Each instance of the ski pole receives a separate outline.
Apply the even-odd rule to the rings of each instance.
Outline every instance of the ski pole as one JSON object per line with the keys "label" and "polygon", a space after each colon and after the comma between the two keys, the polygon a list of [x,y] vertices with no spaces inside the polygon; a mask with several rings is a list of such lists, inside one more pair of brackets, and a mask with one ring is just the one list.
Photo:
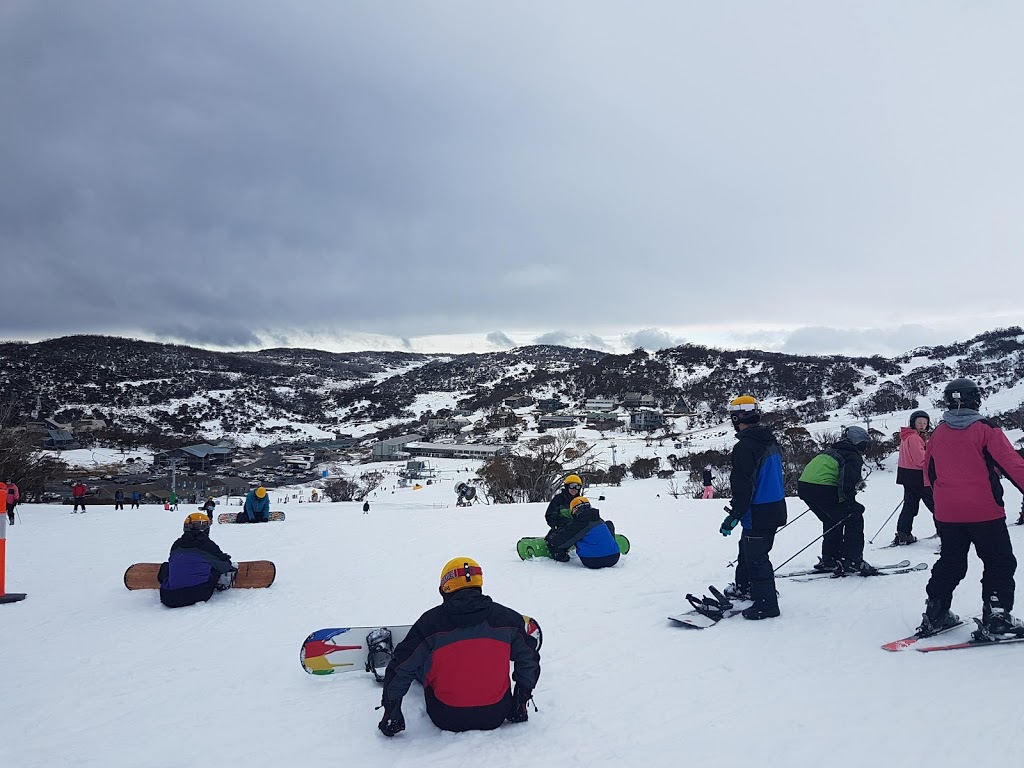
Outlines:
{"label": "ski pole", "polygon": [[823,537],[836,528],[844,524],[853,514],[852,512],[845,517],[830,528],[826,530],[812,541],[774,569],[773,573],[777,571],[780,568],[787,564],[804,551],[823,538]]}
{"label": "ski pole", "polygon": [[869,544],[873,544],[874,540],[881,532],[900,508],[905,501],[901,500],[894,510],[890,514],[883,523],[876,533],[868,542]]}
{"label": "ski pole", "polygon": [[[776,535],[780,532],[794,523],[799,519],[810,511],[810,508],[807,509],[795,518],[787,523],[776,531]],[[727,564],[727,567],[732,567],[739,561],[733,560]]]}

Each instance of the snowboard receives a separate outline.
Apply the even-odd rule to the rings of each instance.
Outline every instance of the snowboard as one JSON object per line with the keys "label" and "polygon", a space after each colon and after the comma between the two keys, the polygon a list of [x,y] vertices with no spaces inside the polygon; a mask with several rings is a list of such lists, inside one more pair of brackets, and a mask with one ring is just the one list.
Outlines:
{"label": "snowboard", "polygon": [[[517,550],[519,555],[522,560],[527,560],[533,558],[551,558],[546,541],[543,537],[524,537],[517,542]],[[628,553],[630,549],[630,542],[624,535],[616,533],[614,537],[619,547],[620,554],[624,555]]]}
{"label": "snowboard", "polygon": [[[265,588],[271,586],[276,576],[276,568],[273,562],[264,560],[258,561],[245,561],[238,563],[238,570],[232,588]],[[159,589],[158,573],[161,563],[138,563],[128,567],[124,575],[124,583],[127,589],[131,590],[150,589]]]}
{"label": "snowboard", "polygon": [[[369,659],[368,634],[385,627],[321,628],[309,634],[303,643],[299,653],[300,664],[307,673],[315,675],[327,675],[355,671],[374,672],[377,677],[383,678],[384,669],[371,667]],[[543,642],[543,635],[539,623],[531,617],[523,615],[525,631],[536,640],[538,652]],[[387,625],[386,629],[390,629],[392,645],[397,646],[408,634],[412,625]]]}
{"label": "snowboard", "polygon": [[[220,524],[235,524],[239,513],[235,512],[230,512],[226,513],[222,513],[217,516],[217,522]],[[287,518],[283,511],[271,511],[269,518],[269,522],[283,521]]]}
{"label": "snowboard", "polygon": [[687,593],[686,598],[693,608],[680,614],[668,616],[668,619],[687,628],[700,629],[705,629],[715,625],[722,620],[739,614],[748,607],[752,605],[753,601],[726,598],[723,594],[712,585],[709,589],[713,597],[700,597]]}

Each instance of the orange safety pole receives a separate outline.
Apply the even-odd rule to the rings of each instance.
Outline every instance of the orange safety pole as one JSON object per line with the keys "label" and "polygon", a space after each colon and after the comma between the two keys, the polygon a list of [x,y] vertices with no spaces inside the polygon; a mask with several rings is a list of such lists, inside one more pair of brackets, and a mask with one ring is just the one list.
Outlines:
{"label": "orange safety pole", "polygon": [[8,521],[6,510],[7,487],[5,483],[0,483],[0,497],[3,501],[3,509],[0,513],[0,604],[20,601],[25,599],[26,594],[22,593],[6,593],[5,588],[6,558],[6,533]]}

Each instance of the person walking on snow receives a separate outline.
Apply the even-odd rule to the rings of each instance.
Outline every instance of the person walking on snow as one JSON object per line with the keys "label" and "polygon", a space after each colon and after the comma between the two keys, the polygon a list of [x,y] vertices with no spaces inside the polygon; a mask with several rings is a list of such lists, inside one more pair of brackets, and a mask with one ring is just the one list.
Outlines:
{"label": "person walking on snow", "polygon": [[896,533],[892,545],[896,546],[914,543],[918,540],[912,533],[912,526],[922,501],[930,512],[934,513],[932,489],[924,484],[924,458],[928,432],[930,428],[930,418],[926,412],[918,410],[911,414],[908,427],[900,427],[900,443],[896,483],[903,486],[904,492],[903,507],[898,519]]}
{"label": "person walking on snow", "polygon": [[237,523],[264,523],[269,521],[270,509],[270,501],[266,490],[262,485],[253,490],[248,493],[245,500],[242,512],[238,513],[236,520]]}
{"label": "person walking on snow", "polygon": [[6,486],[6,512],[8,516],[10,525],[14,526],[15,520],[15,509],[20,499],[20,494],[18,486],[14,483],[12,479],[8,478],[5,482]]}
{"label": "person walking on snow", "polygon": [[[555,535],[558,530],[569,524],[572,520],[570,505],[573,500],[581,496],[583,484],[582,480],[577,474],[571,474],[564,479],[562,488],[550,501],[545,513],[545,519],[549,527],[549,532],[545,537],[551,550],[550,537]],[[553,558],[561,562],[565,562],[569,559],[567,553],[559,553],[558,557],[552,552]]]}
{"label": "person walking on snow", "polygon": [[707,464],[702,471],[702,480],[704,488],[703,492],[702,499],[714,499],[713,477],[711,464]]}
{"label": "person walking on snow", "polygon": [[959,623],[959,618],[950,611],[953,593],[968,571],[967,557],[972,543],[983,564],[982,585],[982,616],[973,635],[976,640],[993,640],[1005,635],[1024,636],[1024,623],[1011,615],[1014,604],[1016,560],[1007,528],[1000,474],[1004,475],[1019,488],[1024,486],[1024,461],[1012,446],[1003,431],[979,413],[982,396],[980,387],[971,380],[961,378],[950,382],[943,392],[948,409],[927,444],[924,459],[924,482],[933,490],[936,526],[941,542],[940,556],[934,565],[926,589],[926,607],[917,633],[927,635]]}
{"label": "person walking on snow", "polygon": [[720,533],[728,537],[737,525],[743,523],[734,583],[729,585],[724,592],[728,598],[753,600],[753,604],[742,612],[744,619],[757,620],[780,616],[773,568],[769,558],[777,530],[786,523],[787,515],[782,468],[781,449],[771,429],[760,423],[762,412],[758,401],[752,396],[744,395],[731,400],[728,409],[738,439],[732,450],[730,482],[732,497],[731,506],[726,506],[727,516],[720,527]]}
{"label": "person walking on snow", "polygon": [[857,426],[844,427],[840,440],[814,457],[806,466],[798,481],[798,495],[823,524],[822,553],[814,569],[822,572],[835,571],[838,575],[857,574],[864,576],[876,575],[879,571],[863,560],[864,540],[864,507],[855,497],[862,480],[863,454],[870,445],[870,436],[864,428]]}
{"label": "person walking on snow", "polygon": [[588,499],[581,496],[570,501],[570,509],[573,519],[566,525],[551,532],[548,537],[548,547],[553,559],[563,562],[568,561],[568,550],[574,545],[581,563],[587,568],[596,569],[614,566],[620,558],[620,550],[614,536],[614,524],[610,521],[601,520],[598,508],[592,507]]}
{"label": "person walking on snow", "polygon": [[[540,675],[539,639],[527,633],[523,615],[494,601],[482,593],[483,575],[479,564],[470,557],[451,559],[442,569],[439,589],[443,603],[423,613],[396,648],[384,674],[381,704],[384,714],[377,728],[386,736],[392,737],[406,729],[401,707],[402,700],[414,681],[422,683],[427,715],[437,727],[445,731],[492,730],[506,722],[521,723],[528,720],[527,706]],[[514,691],[509,680],[509,662],[513,664]]]}

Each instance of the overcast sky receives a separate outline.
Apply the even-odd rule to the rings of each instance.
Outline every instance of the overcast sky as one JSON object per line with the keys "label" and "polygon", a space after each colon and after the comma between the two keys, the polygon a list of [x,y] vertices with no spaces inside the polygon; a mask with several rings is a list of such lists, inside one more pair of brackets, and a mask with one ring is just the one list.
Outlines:
{"label": "overcast sky", "polygon": [[294,343],[341,349],[373,346],[498,348],[534,341],[656,346],[687,341],[813,353],[902,351],[1024,321],[1022,246],[1024,242],[1024,5],[1014,2],[636,2],[356,2],[5,0],[0,5],[0,263],[0,338],[31,340],[70,333],[111,333],[231,348]]}

